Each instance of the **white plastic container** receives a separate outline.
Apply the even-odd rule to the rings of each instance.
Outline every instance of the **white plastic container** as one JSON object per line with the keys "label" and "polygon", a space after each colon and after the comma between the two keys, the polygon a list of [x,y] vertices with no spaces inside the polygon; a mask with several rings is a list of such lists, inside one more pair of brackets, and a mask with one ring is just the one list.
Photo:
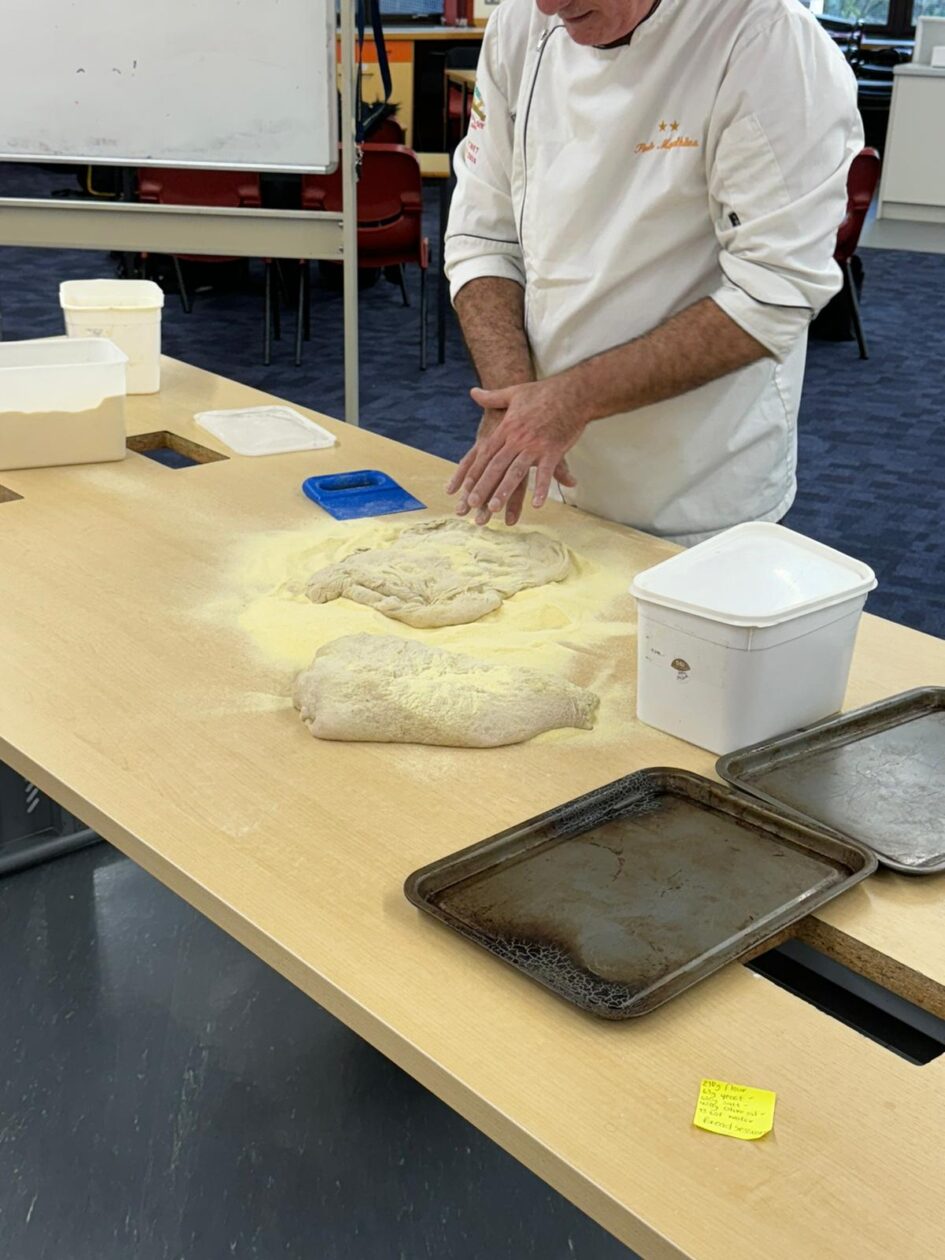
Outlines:
{"label": "white plastic container", "polygon": [[868,593],[877,583],[869,566],[776,524],[752,523],[737,526],[638,575],[630,588],[638,604],[638,675],[637,716],[644,722],[718,754],[809,724],[841,709],[859,620]]}
{"label": "white plastic container", "polygon": [[126,355],[109,340],[53,338],[43,340],[0,342],[0,470],[120,460],[126,455],[124,410]]}
{"label": "white plastic container", "polygon": [[60,303],[64,313],[67,334],[72,338],[103,337],[113,341],[128,356],[126,389],[127,394],[144,394],[158,392],[160,385],[161,316],[165,295],[155,282],[142,280],[96,279],[65,281],[60,286]]}

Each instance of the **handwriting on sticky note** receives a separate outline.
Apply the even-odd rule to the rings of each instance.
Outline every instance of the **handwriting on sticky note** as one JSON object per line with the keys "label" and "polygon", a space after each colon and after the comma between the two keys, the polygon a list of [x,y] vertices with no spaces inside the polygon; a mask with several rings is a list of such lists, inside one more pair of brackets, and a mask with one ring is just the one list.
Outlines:
{"label": "handwriting on sticky note", "polygon": [[772,1091],[709,1079],[702,1079],[693,1122],[696,1126],[708,1131],[745,1140],[755,1140],[769,1133],[773,1129],[776,1094]]}

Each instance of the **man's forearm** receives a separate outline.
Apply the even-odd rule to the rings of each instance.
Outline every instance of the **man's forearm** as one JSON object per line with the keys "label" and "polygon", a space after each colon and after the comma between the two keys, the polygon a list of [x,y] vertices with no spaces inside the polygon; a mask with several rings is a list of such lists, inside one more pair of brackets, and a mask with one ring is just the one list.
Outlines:
{"label": "man's forearm", "polygon": [[684,394],[767,356],[770,352],[737,324],[708,297],[692,305],[643,336],[592,357],[559,374],[560,386],[577,399],[586,421],[628,412]]}
{"label": "man's forearm", "polygon": [[[495,288],[473,296],[468,305],[469,319],[460,314],[475,362],[490,379],[505,383],[472,391],[473,399],[484,408],[484,420],[475,444],[459,464],[447,491],[463,490],[458,512],[476,509],[478,524],[507,505],[507,522],[517,521],[530,469],[536,469],[533,505],[539,508],[546,501],[552,480],[565,471],[571,485],[575,484],[564,458],[590,422],[677,397],[768,356],[769,350],[740,327],[710,299],[701,300],[643,336],[585,360],[571,368],[541,380],[510,381],[509,373],[527,345],[523,326],[518,325],[512,293]],[[510,281],[482,282],[510,286]]]}
{"label": "man's forearm", "polygon": [[497,277],[483,277],[469,281],[457,294],[455,306],[465,341],[482,386],[489,390],[534,380],[534,370],[524,325],[524,290],[514,281]]}

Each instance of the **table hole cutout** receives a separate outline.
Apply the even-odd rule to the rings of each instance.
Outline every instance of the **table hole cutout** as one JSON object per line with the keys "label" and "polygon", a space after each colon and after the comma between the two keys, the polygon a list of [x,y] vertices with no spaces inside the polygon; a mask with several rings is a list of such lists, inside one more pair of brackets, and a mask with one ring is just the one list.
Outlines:
{"label": "table hole cutout", "polygon": [[915,1065],[924,1065],[945,1054],[945,1020],[865,977],[801,941],[791,940],[759,955],[744,964],[748,968]]}
{"label": "table hole cutout", "polygon": [[143,455],[167,467],[175,469],[227,460],[228,456],[166,430],[130,436],[127,440],[128,449]]}
{"label": "table hole cutout", "polygon": [[21,500],[23,496],[8,488],[0,484],[0,504]]}

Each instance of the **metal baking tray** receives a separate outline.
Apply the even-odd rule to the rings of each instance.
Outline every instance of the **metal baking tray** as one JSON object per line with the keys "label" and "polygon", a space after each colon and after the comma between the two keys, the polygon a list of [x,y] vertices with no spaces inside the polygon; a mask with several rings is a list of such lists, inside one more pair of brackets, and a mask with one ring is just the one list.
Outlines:
{"label": "metal baking tray", "polygon": [[873,850],[884,865],[903,872],[918,874],[945,870],[945,687],[927,687],[909,691],[782,737],[773,738],[720,758],[716,770],[725,780],[798,819],[822,827]]}
{"label": "metal baking tray", "polygon": [[763,943],[875,870],[876,858],[860,846],[788,818],[723,785],[681,770],[654,768],[632,774],[413,873],[405,883],[405,895],[414,904],[582,1009],[613,1021],[643,1015],[732,961],[756,951]]}

